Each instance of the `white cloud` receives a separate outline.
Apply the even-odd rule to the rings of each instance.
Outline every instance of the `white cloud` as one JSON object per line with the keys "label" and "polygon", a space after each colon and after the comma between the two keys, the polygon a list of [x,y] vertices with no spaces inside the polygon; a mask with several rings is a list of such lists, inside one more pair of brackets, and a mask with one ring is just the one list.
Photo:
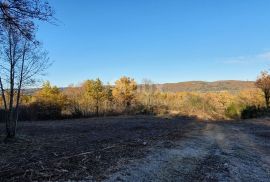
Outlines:
{"label": "white cloud", "polygon": [[265,59],[266,60],[270,60],[270,51],[266,52],[265,52],[258,55],[258,58]]}
{"label": "white cloud", "polygon": [[243,56],[231,57],[219,59],[221,60],[221,62],[228,64],[246,64],[262,62],[267,62],[269,61],[270,63],[270,51],[266,51],[268,52],[265,52],[253,55]]}

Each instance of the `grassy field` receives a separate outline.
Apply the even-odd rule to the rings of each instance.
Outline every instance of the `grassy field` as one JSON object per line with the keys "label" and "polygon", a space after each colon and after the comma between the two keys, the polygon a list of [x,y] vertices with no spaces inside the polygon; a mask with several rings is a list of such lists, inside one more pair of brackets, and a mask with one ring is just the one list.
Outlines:
{"label": "grassy field", "polygon": [[18,129],[19,138],[6,144],[3,140],[4,125],[0,124],[2,136],[0,146],[0,181],[65,181],[69,180],[100,181],[194,181],[270,181],[270,119],[221,122],[204,122],[185,117],[173,118],[162,118],[146,116],[122,117],[112,117],[59,121],[21,122]]}

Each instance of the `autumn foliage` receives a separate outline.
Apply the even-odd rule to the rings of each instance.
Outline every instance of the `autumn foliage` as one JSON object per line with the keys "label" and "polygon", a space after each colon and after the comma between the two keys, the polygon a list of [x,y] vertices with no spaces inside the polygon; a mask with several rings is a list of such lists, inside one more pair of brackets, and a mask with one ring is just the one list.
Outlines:
{"label": "autumn foliage", "polygon": [[269,108],[270,91],[270,75],[267,73],[269,72],[263,71],[256,81],[255,83],[257,87],[261,89],[264,95],[265,103],[266,103],[266,107]]}
{"label": "autumn foliage", "polygon": [[149,80],[145,80],[142,84],[137,84],[134,79],[127,77],[123,77],[116,81],[114,85],[104,84],[100,79],[92,80],[87,80],[81,84],[62,89],[53,86],[48,82],[44,83],[41,89],[32,94],[24,95],[22,99],[23,106],[20,115],[22,120],[37,120],[54,119],[73,118],[97,116],[119,115],[124,114],[149,114],[161,116],[169,116],[173,115],[180,116],[190,116],[208,120],[227,119],[236,119],[241,117],[243,112],[246,116],[250,116],[250,108],[253,112],[258,111],[253,108],[261,108],[265,103],[264,95],[260,88],[253,88],[236,92],[223,91],[217,92],[164,92]]}
{"label": "autumn foliage", "polygon": [[113,96],[115,101],[117,105],[127,111],[128,109],[129,111],[131,107],[135,100],[136,96],[137,86],[136,82],[132,79],[127,77],[123,77],[121,78],[115,82],[115,86],[112,91]]}

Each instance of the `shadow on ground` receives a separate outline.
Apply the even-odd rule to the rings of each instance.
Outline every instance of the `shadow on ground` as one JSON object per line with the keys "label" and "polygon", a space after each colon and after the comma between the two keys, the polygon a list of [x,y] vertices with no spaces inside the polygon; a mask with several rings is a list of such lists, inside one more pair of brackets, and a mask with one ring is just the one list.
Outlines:
{"label": "shadow on ground", "polygon": [[[107,171],[112,171],[118,165],[123,165],[120,163],[128,163],[129,159],[142,158],[147,155],[149,147],[159,140],[179,140],[185,132],[190,132],[194,124],[194,119],[185,117],[168,119],[155,117],[141,116],[127,117],[118,117],[98,118],[57,121],[21,122],[18,129],[19,133],[19,139],[6,144],[2,142],[0,146],[1,151],[0,156],[0,181],[23,181],[36,180],[40,181],[47,180],[60,180],[64,181],[68,179],[77,180],[90,178],[96,180],[101,180],[105,179]],[[3,133],[4,125],[0,125]]]}
{"label": "shadow on ground", "polygon": [[[211,122],[204,122],[191,118],[185,117],[163,118],[147,116],[126,116],[124,117],[115,117],[69,120],[63,121],[29,122],[22,122],[19,126],[19,139],[7,144],[1,142],[0,147],[0,181],[64,181],[68,180],[121,181],[177,181],[181,180],[188,181],[218,181],[239,180],[266,181],[270,178],[269,173],[270,165],[270,148],[269,143],[270,121],[266,119],[258,120]],[[0,125],[3,130],[5,125]]]}

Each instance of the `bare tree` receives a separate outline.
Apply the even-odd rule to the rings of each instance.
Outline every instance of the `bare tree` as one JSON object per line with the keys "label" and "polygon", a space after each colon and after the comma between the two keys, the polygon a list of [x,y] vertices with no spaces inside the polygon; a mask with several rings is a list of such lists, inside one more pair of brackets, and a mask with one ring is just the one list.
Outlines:
{"label": "bare tree", "polygon": [[4,28],[11,28],[15,30],[16,30],[28,40],[34,40],[35,34],[36,29],[37,31],[37,27],[33,20],[37,20],[51,22],[53,21],[53,18],[54,12],[48,2],[43,0],[0,0],[0,32]]}
{"label": "bare tree", "polygon": [[146,101],[146,105],[148,109],[148,110],[152,112],[151,110],[152,110],[153,103],[155,94],[157,90],[157,88],[153,81],[152,81],[148,79],[143,79],[142,82],[142,91],[144,95],[146,100],[145,103]]}
{"label": "bare tree", "polygon": [[2,49],[1,65],[0,70],[0,81],[1,95],[6,113],[6,119],[7,137],[15,137],[21,91],[22,87],[32,82],[33,77],[41,72],[45,67],[46,54],[38,51],[39,44],[34,37],[37,29],[36,20],[49,22],[53,23],[54,19],[54,12],[49,4],[46,0],[0,0],[0,39],[5,39],[0,41],[0,45]]}
{"label": "bare tree", "polygon": [[261,89],[263,91],[266,105],[267,109],[269,108],[270,101],[269,103],[270,97],[270,76],[268,72],[267,71],[263,71],[256,81],[255,83],[257,87]]}
{"label": "bare tree", "polygon": [[4,46],[2,46],[2,52],[3,60],[0,64],[1,69],[0,84],[5,113],[6,113],[6,129],[7,137],[10,138],[15,137],[16,133],[20,101],[21,94],[22,88],[32,84],[36,81],[36,76],[42,74],[49,64],[48,63],[47,53],[42,50],[39,45],[31,43],[23,37],[21,35],[17,30],[12,29],[8,29],[6,33],[5,32]]}

